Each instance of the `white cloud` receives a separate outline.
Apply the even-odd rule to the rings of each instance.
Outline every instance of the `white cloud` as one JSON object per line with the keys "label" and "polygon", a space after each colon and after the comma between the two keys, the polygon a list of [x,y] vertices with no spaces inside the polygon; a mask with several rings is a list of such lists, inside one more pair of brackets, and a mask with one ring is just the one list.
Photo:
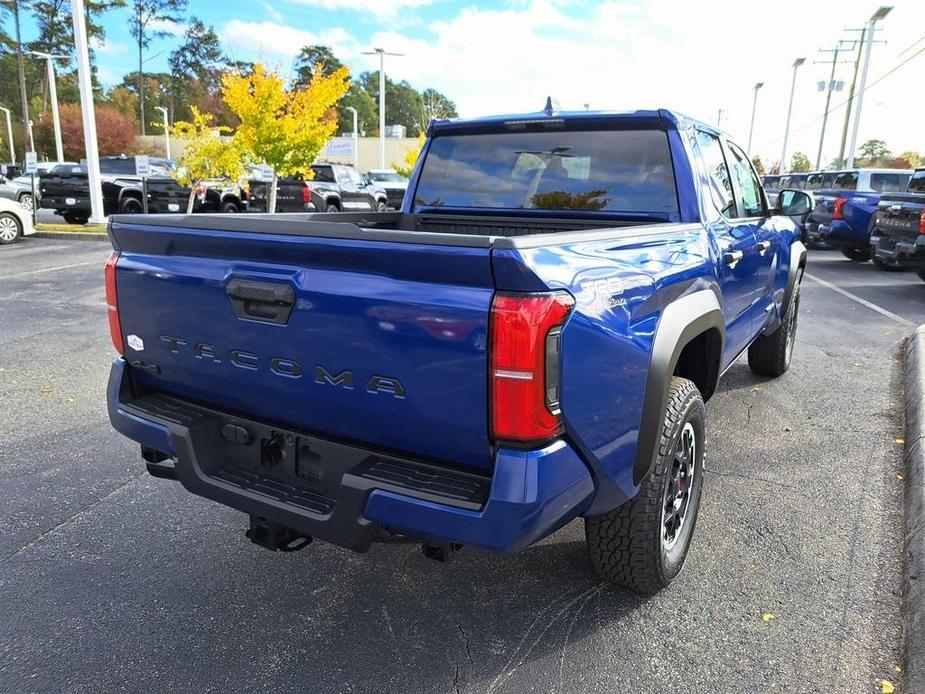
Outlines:
{"label": "white cloud", "polygon": [[182,22],[175,22],[159,19],[151,19],[147,25],[148,29],[152,32],[163,32],[170,35],[177,36],[182,36],[187,29],[188,25]]}
{"label": "white cloud", "polygon": [[91,48],[99,55],[110,57],[117,57],[125,54],[128,48],[128,44],[120,42],[108,40],[103,40],[92,38],[90,40]]}
{"label": "white cloud", "polygon": [[[394,80],[406,79],[418,88],[435,87],[455,101],[462,117],[539,110],[551,94],[566,108],[625,109],[668,107],[715,124],[718,109],[723,109],[723,126],[745,146],[748,134],[754,83],[762,81],[752,149],[770,163],[780,155],[794,57],[808,58],[799,75],[788,153],[801,150],[815,159],[825,95],[815,92],[815,81],[827,78],[826,67],[812,62],[825,56],[816,51],[845,37],[842,27],[860,25],[871,15],[869,0],[782,0],[758,13],[753,4],[732,0],[652,0],[642,3],[626,0],[611,0],[597,5],[551,0],[520,0],[503,10],[468,7],[448,13],[445,19],[412,31],[393,22],[362,43],[350,30],[351,24],[319,32],[301,31],[277,22],[230,20],[221,30],[221,38],[235,58],[279,61],[286,70],[302,45],[327,44],[356,72],[378,69],[378,57],[361,55],[373,45],[406,55],[386,59],[386,73]],[[874,88],[865,99],[859,141],[880,136],[897,152],[908,149],[925,150],[925,135],[910,114],[925,111],[925,93],[911,85],[925,67],[925,53]],[[925,21],[925,4],[919,0],[895,0],[896,8],[880,25],[877,38],[890,41],[874,47],[870,75],[874,80],[900,61],[899,53],[920,37]],[[430,0],[393,0],[365,5],[366,0],[290,0],[325,9],[373,9],[373,5],[407,10]],[[825,163],[837,155],[844,112],[843,107],[830,116],[823,157]],[[851,65],[840,66],[836,76],[849,82]],[[846,98],[845,92],[833,96],[833,105]]]}
{"label": "white cloud", "polygon": [[408,11],[432,4],[433,0],[290,0],[294,4],[309,6],[331,11],[353,11],[373,15],[380,19],[395,19],[404,11]]}

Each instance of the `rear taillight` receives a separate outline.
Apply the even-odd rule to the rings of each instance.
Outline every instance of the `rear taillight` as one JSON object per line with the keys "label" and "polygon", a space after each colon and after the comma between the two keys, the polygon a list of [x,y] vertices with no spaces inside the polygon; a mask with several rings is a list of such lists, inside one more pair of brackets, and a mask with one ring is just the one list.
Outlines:
{"label": "rear taillight", "polygon": [[919,221],[919,233],[925,235],[925,208],[920,212]]}
{"label": "rear taillight", "polygon": [[565,292],[538,294],[497,294],[492,303],[490,321],[491,415],[492,434],[495,439],[522,442],[540,442],[562,433],[563,428],[559,404],[560,392],[560,363],[561,329],[574,303],[573,297]]}
{"label": "rear taillight", "polygon": [[303,203],[307,204],[311,202],[311,190],[310,186],[306,183],[307,184],[303,184],[302,197]]}
{"label": "rear taillight", "polygon": [[116,272],[119,254],[116,250],[110,254],[105,266],[105,286],[108,320],[113,346],[120,355],[124,354],[124,346],[118,309],[116,278]]}
{"label": "rear taillight", "polygon": [[838,197],[835,201],[833,207],[833,219],[838,220],[844,220],[844,214],[843,209],[848,200],[842,197]]}

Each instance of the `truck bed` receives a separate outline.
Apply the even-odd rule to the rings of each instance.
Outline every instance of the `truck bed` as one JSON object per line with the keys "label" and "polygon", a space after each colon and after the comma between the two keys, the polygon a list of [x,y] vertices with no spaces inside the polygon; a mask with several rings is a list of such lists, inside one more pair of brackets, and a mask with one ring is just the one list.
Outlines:
{"label": "truck bed", "polygon": [[[139,224],[162,227],[305,236],[328,238],[382,238],[370,231],[386,230],[398,232],[388,240],[411,242],[425,242],[446,245],[489,246],[491,237],[512,237],[636,226],[657,223],[653,220],[633,219],[616,221],[612,219],[570,219],[550,217],[432,213],[364,212],[360,213],[300,213],[274,214],[256,213],[241,217],[225,215],[218,218],[208,215],[150,215],[144,218],[117,215],[112,218],[115,224]],[[441,240],[439,235],[448,234],[475,237],[467,242]],[[430,232],[426,238],[419,234]]]}

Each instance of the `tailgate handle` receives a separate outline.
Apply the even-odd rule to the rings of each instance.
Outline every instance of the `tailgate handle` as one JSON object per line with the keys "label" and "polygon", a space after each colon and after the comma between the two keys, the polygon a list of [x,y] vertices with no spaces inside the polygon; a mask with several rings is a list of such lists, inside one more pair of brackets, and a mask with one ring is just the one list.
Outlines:
{"label": "tailgate handle", "polygon": [[284,324],[288,322],[294,305],[294,288],[288,284],[232,279],[228,284],[226,290],[236,314],[239,318],[266,322],[276,324]]}

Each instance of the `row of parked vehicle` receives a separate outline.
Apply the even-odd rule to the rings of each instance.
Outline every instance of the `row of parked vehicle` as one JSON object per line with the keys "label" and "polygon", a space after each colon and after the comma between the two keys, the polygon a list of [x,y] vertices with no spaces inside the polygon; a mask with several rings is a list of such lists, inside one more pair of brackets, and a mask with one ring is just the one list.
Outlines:
{"label": "row of parked vehicle", "polygon": [[914,269],[921,280],[925,281],[925,168],[906,170],[862,168],[842,171],[816,172],[763,177],[764,187],[770,196],[783,189],[799,189],[813,192],[815,203],[813,210],[802,221],[804,244],[811,248],[837,248],[849,259],[856,262],[872,261],[883,270]]}
{"label": "row of parked vehicle", "polygon": [[[320,163],[313,166],[313,176],[309,181],[300,176],[284,177],[279,180],[275,212],[323,211],[328,212],[373,210],[382,211],[400,206],[408,182],[392,170],[374,170],[364,175],[351,166],[329,163]],[[109,156],[100,158],[104,214],[140,214],[145,210],[144,198],[146,186],[148,213],[181,213],[186,211],[192,191],[174,180],[174,162],[160,158],[149,158],[149,174],[145,187],[136,172],[136,158],[132,156]],[[31,175],[21,175],[15,178],[0,177],[0,196],[13,200],[30,210],[37,204],[39,208],[52,210],[71,224],[85,224],[91,215],[87,167],[74,162],[40,166],[34,191]],[[193,211],[199,213],[266,212],[271,172],[266,167],[254,166],[249,168],[246,182],[219,180],[205,181],[195,189]]]}

